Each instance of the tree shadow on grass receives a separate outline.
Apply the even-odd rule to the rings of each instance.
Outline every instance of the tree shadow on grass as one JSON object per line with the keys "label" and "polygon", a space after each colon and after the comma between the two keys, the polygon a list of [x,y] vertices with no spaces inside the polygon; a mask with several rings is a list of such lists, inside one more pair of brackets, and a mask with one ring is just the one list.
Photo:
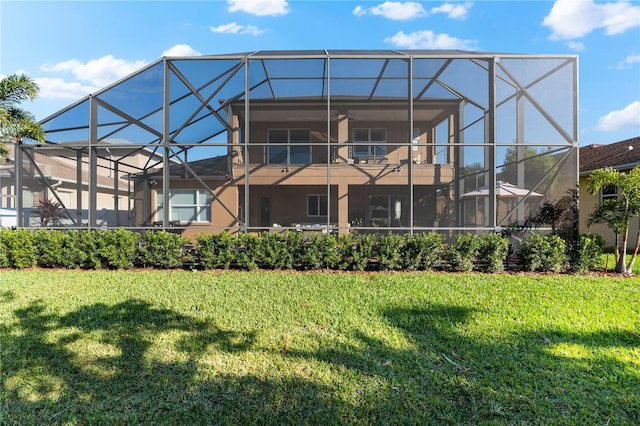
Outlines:
{"label": "tree shadow on grass", "polygon": [[[299,423],[305,419],[316,424],[326,419],[337,421],[344,403],[333,396],[332,390],[304,379],[290,378],[261,378],[250,375],[215,375],[203,378],[198,364],[199,356],[210,349],[220,353],[239,353],[252,349],[257,333],[219,329],[210,321],[198,320],[167,309],[159,309],[141,300],[130,300],[114,305],[97,303],[63,315],[48,313],[44,303],[36,302],[14,312],[15,324],[0,326],[2,395],[0,418],[3,424],[218,424],[258,424]],[[179,337],[168,354],[156,354],[151,346],[166,333],[179,333]]]}
{"label": "tree shadow on grass", "polygon": [[[398,349],[381,340],[357,330],[353,336],[357,343],[324,342],[324,348],[313,352],[292,352],[291,356],[308,357],[342,367],[369,380],[375,388],[367,393],[358,409],[376,424],[543,424],[563,422],[570,424],[640,424],[640,370],[637,362],[623,362],[606,353],[607,348],[630,349],[639,355],[637,337],[623,331],[607,331],[591,333],[570,333],[557,330],[535,330],[490,338],[473,336],[465,332],[465,326],[477,311],[465,307],[433,305],[425,307],[390,307],[382,312],[382,317],[402,332],[409,342],[409,349]],[[580,357],[563,353],[564,347],[581,349]]]}
{"label": "tree shadow on grass", "polygon": [[[0,324],[2,396],[0,418],[3,424],[258,424],[547,424],[551,422],[577,424],[640,424],[639,365],[614,359],[607,351],[612,348],[639,354],[637,337],[623,330],[577,333],[551,329],[524,331],[507,335],[475,336],[466,328],[481,311],[459,306],[392,306],[380,312],[380,320],[401,332],[406,342],[397,343],[357,329],[347,343],[317,334],[319,350],[296,350],[294,341],[287,355],[288,361],[309,367],[309,361],[327,364],[314,372],[328,376],[323,385],[302,375],[276,374],[266,378],[255,375],[221,373],[199,364],[204,354],[241,355],[246,351],[265,352],[266,356],[282,356],[280,349],[255,348],[256,331],[222,330],[213,321],[197,319],[135,299],[114,305],[96,303],[63,315],[47,311],[45,304],[36,302],[12,312],[16,320],[11,324]],[[169,353],[157,353],[157,343],[171,334],[171,345],[159,345]]]}

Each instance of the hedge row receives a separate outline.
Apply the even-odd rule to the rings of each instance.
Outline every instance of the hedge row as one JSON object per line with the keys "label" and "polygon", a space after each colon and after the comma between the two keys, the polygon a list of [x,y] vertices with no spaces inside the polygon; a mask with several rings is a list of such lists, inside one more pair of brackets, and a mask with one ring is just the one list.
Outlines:
{"label": "hedge row", "polygon": [[[357,271],[368,270],[394,271],[407,270],[444,270],[460,272],[475,270],[486,272],[498,272],[503,270],[509,251],[508,240],[499,234],[480,235],[459,233],[452,242],[445,242],[443,235],[435,232],[404,235],[375,235],[371,234],[319,235],[307,238],[298,233],[231,234],[227,233],[197,235],[194,243],[177,234],[163,231],[150,231],[143,234],[125,230],[86,230],[80,231],[5,229],[0,231],[0,267],[23,268],[38,266],[47,268],[118,269],[145,267],[165,269],[187,267],[205,269],[274,269],[317,270],[324,269]],[[582,235],[578,247],[571,248],[558,235],[544,236],[533,235],[522,242],[517,264],[520,268],[531,271],[559,271],[566,268],[581,273],[598,265],[604,242],[599,236]]]}

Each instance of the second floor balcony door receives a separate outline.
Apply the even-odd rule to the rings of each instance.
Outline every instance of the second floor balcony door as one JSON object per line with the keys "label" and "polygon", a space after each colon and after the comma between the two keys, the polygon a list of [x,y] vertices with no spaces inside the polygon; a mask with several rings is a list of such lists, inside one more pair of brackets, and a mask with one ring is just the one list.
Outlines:
{"label": "second floor balcony door", "polygon": [[311,164],[310,130],[306,129],[270,129],[269,134],[268,160],[269,164]]}

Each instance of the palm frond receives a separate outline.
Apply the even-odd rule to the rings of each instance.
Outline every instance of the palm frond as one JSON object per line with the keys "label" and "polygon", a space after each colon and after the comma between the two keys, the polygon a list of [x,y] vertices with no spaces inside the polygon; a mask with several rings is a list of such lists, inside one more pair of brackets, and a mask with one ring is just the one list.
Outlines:
{"label": "palm frond", "polygon": [[29,77],[23,74],[13,74],[0,80],[0,104],[4,110],[12,105],[23,101],[35,99],[39,92],[39,88],[36,82]]}

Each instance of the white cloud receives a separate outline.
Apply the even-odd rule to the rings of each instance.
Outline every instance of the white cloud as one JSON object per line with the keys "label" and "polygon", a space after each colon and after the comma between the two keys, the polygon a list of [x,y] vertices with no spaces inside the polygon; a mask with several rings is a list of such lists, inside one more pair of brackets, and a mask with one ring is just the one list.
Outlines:
{"label": "white cloud", "polygon": [[610,112],[604,116],[599,118],[596,129],[602,131],[616,131],[628,128],[634,128],[640,130],[640,101],[634,101],[626,107],[620,110]]}
{"label": "white cloud", "polygon": [[431,11],[432,14],[441,13],[447,14],[450,19],[461,19],[463,20],[467,18],[469,9],[474,5],[470,2],[466,2],[464,3],[458,3],[454,4],[450,3],[446,3],[440,6],[432,8]]}
{"label": "white cloud", "polygon": [[233,22],[228,24],[224,24],[216,27],[210,27],[210,30],[215,33],[232,34],[247,34],[256,36],[265,32],[265,30],[261,30],[254,26],[246,26],[235,23],[237,22]]}
{"label": "white cloud", "polygon": [[359,5],[354,9],[353,14],[357,16],[362,16],[367,14],[385,17],[387,19],[403,21],[415,19],[421,17],[427,16],[427,12],[420,3],[414,2],[392,2],[388,1],[375,6],[367,8]]}
{"label": "white cloud", "polygon": [[42,70],[48,72],[71,72],[79,81],[86,81],[96,86],[102,87],[110,84],[119,79],[136,71],[148,63],[146,61],[140,60],[132,62],[128,62],[122,59],[114,58],[111,54],[101,58],[92,60],[86,63],[82,63],[75,59],[52,65],[46,64],[41,67]]}
{"label": "white cloud", "polygon": [[288,2],[284,0],[228,0],[229,7],[228,8],[229,12],[235,12],[239,11],[258,16],[277,16],[289,14]]}
{"label": "white cloud", "polygon": [[39,97],[49,99],[76,99],[81,98],[100,89],[100,87],[87,85],[83,85],[78,82],[67,82],[60,78],[36,78],[34,79],[40,88]]}
{"label": "white cloud", "polygon": [[202,54],[197,51],[190,46],[185,44],[178,44],[164,51],[161,56],[165,57],[176,57],[195,56],[199,56]]}
{"label": "white cloud", "polygon": [[620,69],[624,69],[628,67],[630,65],[636,63],[640,63],[640,55],[631,55],[624,59],[614,66],[609,68]]}
{"label": "white cloud", "polygon": [[640,26],[640,6],[633,5],[626,1],[620,1],[613,3],[596,3],[592,0],[556,0],[549,14],[544,18],[542,25],[549,27],[552,31],[550,40],[560,40],[580,38],[599,28],[604,28],[606,35],[620,34],[632,28]]}
{"label": "white cloud", "polygon": [[570,49],[576,51],[582,51],[586,49],[585,45],[581,42],[572,42],[574,41],[568,43],[569,50]]}
{"label": "white cloud", "polygon": [[400,48],[415,49],[449,49],[472,50],[477,50],[476,41],[470,40],[464,40],[449,36],[448,34],[437,34],[432,31],[426,30],[406,34],[401,31],[392,36],[385,39],[385,42],[390,43]]}

